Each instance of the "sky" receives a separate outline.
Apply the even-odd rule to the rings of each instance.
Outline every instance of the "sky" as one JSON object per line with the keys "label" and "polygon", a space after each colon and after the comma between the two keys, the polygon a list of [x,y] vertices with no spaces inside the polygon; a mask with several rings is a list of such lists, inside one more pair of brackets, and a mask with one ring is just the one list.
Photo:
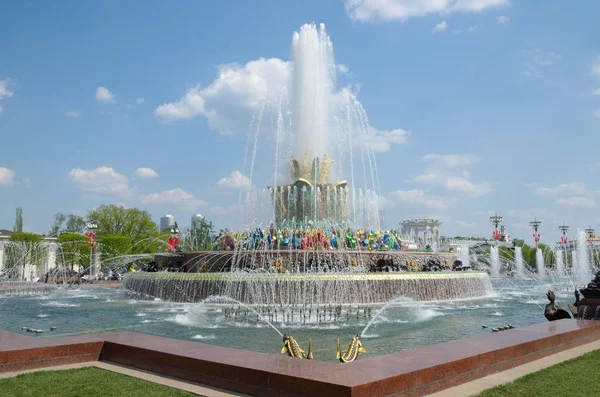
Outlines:
{"label": "sky", "polygon": [[338,89],[350,88],[362,103],[373,130],[380,187],[388,229],[407,218],[433,217],[442,221],[441,235],[492,236],[491,214],[503,215],[508,235],[532,241],[531,219],[541,220],[542,241],[557,242],[559,224],[569,224],[571,236],[577,228],[600,227],[599,149],[600,143],[600,5],[597,1],[441,0],[433,2],[410,0],[252,1],[119,1],[5,2],[0,17],[0,228],[13,229],[15,208],[22,207],[25,231],[47,233],[56,212],[82,215],[101,204],[111,203],[147,209],[157,223],[162,214],[173,214],[182,226],[189,226],[191,215],[201,213],[219,228],[240,226],[240,194],[253,183],[243,166],[251,119],[270,92],[280,91],[290,77],[292,33],[306,23],[324,23],[332,41],[339,74]]}

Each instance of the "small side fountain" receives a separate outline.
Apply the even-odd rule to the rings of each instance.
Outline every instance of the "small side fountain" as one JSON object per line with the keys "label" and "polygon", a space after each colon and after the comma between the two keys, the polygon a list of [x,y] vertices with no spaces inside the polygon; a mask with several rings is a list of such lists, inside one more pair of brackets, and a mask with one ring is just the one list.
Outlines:
{"label": "small side fountain", "polygon": [[522,247],[520,246],[515,246],[515,252],[514,257],[515,261],[516,275],[519,277],[524,277],[525,273],[524,260],[522,252]]}

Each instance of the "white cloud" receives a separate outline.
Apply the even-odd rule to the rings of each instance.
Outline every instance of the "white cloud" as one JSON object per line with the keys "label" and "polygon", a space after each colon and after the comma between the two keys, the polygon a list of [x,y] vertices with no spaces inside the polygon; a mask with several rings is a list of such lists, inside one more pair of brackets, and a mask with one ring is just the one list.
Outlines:
{"label": "white cloud", "polygon": [[122,197],[130,197],[133,192],[129,186],[127,177],[118,173],[111,167],[102,166],[92,170],[86,170],[78,168],[72,169],[67,176],[81,189],[85,191],[107,195]]}
{"label": "white cloud", "polygon": [[170,205],[188,209],[193,209],[198,207],[207,206],[206,202],[197,198],[191,193],[186,192],[180,188],[177,188],[163,191],[140,196],[140,201],[144,204],[155,204]]}
{"label": "white cloud", "polygon": [[370,127],[370,133],[364,141],[364,144],[369,147],[375,152],[385,152],[390,150],[392,144],[402,144],[406,143],[406,138],[409,133],[405,130],[401,129],[387,130],[379,130],[373,127]]}
{"label": "white cloud", "polygon": [[511,22],[509,17],[502,15],[497,18],[498,23],[503,24],[510,24]]}
{"label": "white cloud", "polygon": [[96,99],[100,102],[104,102],[106,103],[115,101],[115,95],[112,93],[106,88],[102,86],[98,86],[96,90]]}
{"label": "white cloud", "polygon": [[593,116],[599,118],[600,118],[600,108],[598,109],[593,112]]}
{"label": "white cloud", "polygon": [[431,14],[439,14],[443,15],[455,12],[480,12],[487,9],[504,7],[509,4],[509,0],[397,0],[345,0],[345,5],[346,11],[352,20],[362,21],[365,22],[398,20],[403,22],[411,18],[425,16]]}
{"label": "white cloud", "polygon": [[9,78],[7,78],[3,80],[0,80],[0,99],[13,97],[14,93],[8,89],[9,85],[11,85],[13,81],[13,79]]}
{"label": "white cloud", "polygon": [[397,190],[387,194],[390,198],[398,203],[405,204],[415,207],[420,207],[444,211],[448,209],[448,205],[452,203],[454,199],[430,195],[425,192],[426,191],[414,189],[415,190]]}
{"label": "white cloud", "polygon": [[456,191],[464,193],[472,197],[479,197],[489,193],[493,191],[493,190],[490,184],[486,182],[483,182],[479,184],[476,184],[463,177],[449,177],[444,183],[446,189],[452,191]]}
{"label": "white cloud", "polygon": [[341,64],[337,64],[339,65],[336,65],[337,72],[342,75],[350,75],[350,71],[347,65]]}
{"label": "white cloud", "polygon": [[444,155],[438,154],[426,154],[421,160],[432,162],[445,167],[452,168],[470,165],[478,161],[477,157],[471,155],[449,154]]}
{"label": "white cloud", "polygon": [[470,25],[467,29],[468,32],[475,32],[480,30],[480,27],[477,25],[472,25],[471,27]]}
{"label": "white cloud", "polygon": [[77,118],[81,117],[81,113],[78,111],[68,111],[65,113],[66,117],[75,118]]}
{"label": "white cloud", "polygon": [[213,214],[218,215],[224,215],[237,214],[242,212],[244,208],[244,206],[239,204],[233,204],[235,205],[227,206],[218,206],[210,208],[210,210]]}
{"label": "white cloud", "polygon": [[599,88],[595,90],[592,94],[593,95],[600,95],[600,88]]}
{"label": "white cloud", "polygon": [[137,98],[136,101],[136,103],[141,105],[142,104],[146,101],[145,100],[144,98]]}
{"label": "white cloud", "polygon": [[3,111],[4,109],[1,105],[0,108],[0,115]]}
{"label": "white cloud", "polygon": [[596,203],[594,199],[586,197],[580,196],[574,196],[572,197],[556,199],[557,204],[575,207],[587,208],[591,208],[595,207]]}
{"label": "white cloud", "polygon": [[433,30],[432,28],[432,33],[434,34],[438,32],[442,32],[447,30],[448,26],[447,22],[445,21],[443,21],[434,26]]}
{"label": "white cloud", "polygon": [[536,189],[535,192],[540,195],[547,196],[570,195],[581,195],[585,193],[585,187],[584,183],[578,182],[571,182],[567,183],[561,184],[553,187],[547,187],[541,186]]}
{"label": "white cloud", "polygon": [[200,115],[204,116],[207,120],[210,128],[221,132],[230,133],[247,129],[248,123],[254,110],[265,100],[270,93],[279,93],[283,87],[287,85],[291,70],[291,64],[278,58],[265,59],[260,58],[241,65],[233,63],[218,67],[218,77],[209,86],[202,88],[198,86],[189,89],[179,101],[164,104],[156,108],[154,112],[155,116],[164,120],[190,119]]}
{"label": "white cloud", "polygon": [[159,177],[159,176],[156,171],[151,168],[141,167],[142,168],[137,168],[134,173],[135,178],[146,179],[155,178]]}
{"label": "white cloud", "polygon": [[4,167],[0,167],[0,186],[9,186],[13,184],[15,175],[16,175],[16,172],[10,169]]}
{"label": "white cloud", "polygon": [[32,182],[31,182],[30,178],[24,178],[22,181],[23,185],[27,187],[31,187]]}
{"label": "white cloud", "polygon": [[248,190],[251,186],[251,180],[247,177],[242,174],[239,170],[235,170],[229,174],[229,176],[220,179],[217,184],[217,187],[221,189],[236,190]]}

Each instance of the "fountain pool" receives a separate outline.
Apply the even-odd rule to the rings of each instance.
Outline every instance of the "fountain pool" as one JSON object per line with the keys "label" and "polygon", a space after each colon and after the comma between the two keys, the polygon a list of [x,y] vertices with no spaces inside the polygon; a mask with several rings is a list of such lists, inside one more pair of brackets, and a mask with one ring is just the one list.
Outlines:
{"label": "fountain pool", "polygon": [[[59,289],[49,294],[34,296],[0,296],[0,328],[7,331],[22,333],[21,326],[45,330],[39,337],[49,337],[123,331],[130,331],[235,348],[277,354],[281,348],[281,337],[264,322],[256,322],[256,315],[230,303],[219,304],[175,303],[155,299],[150,301],[131,299],[124,290],[99,289]],[[361,355],[359,359],[491,332],[490,328],[510,324],[517,327],[544,322],[543,308],[546,303],[545,293],[551,284],[542,284],[538,279],[492,279],[495,292],[489,296],[462,300],[421,302],[406,298],[400,298],[386,309],[372,324],[363,338],[366,354]],[[365,306],[345,305],[338,319],[332,321],[327,313],[323,321],[316,320],[316,308],[313,312],[311,319],[304,323],[293,323],[280,315],[276,320],[271,317],[273,323],[281,332],[293,335],[304,349],[310,337],[313,341],[313,351],[317,360],[335,361],[335,342],[338,337],[343,341],[360,333],[382,305],[371,305],[372,317],[365,316]],[[554,286],[558,304],[565,306],[573,301],[572,293]],[[57,331],[51,332],[49,327],[57,327]],[[485,324],[490,327],[485,329],[480,324]],[[237,309],[237,315],[232,314]]]}

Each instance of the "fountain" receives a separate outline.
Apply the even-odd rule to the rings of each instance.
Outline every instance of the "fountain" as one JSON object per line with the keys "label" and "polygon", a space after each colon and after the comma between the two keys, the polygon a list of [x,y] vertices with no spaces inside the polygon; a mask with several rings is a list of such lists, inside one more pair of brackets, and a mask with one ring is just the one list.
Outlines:
{"label": "fountain", "polygon": [[490,249],[490,274],[495,277],[498,277],[500,274],[500,267],[499,250],[497,246],[491,246]]}
{"label": "fountain", "polygon": [[536,263],[538,274],[541,278],[546,276],[546,272],[543,253],[541,249],[537,247],[536,252]]}
{"label": "fountain", "polygon": [[515,246],[514,257],[515,261],[516,275],[519,277],[524,277],[525,275],[524,261],[522,251],[522,247],[520,246]]}
{"label": "fountain", "polygon": [[[376,163],[373,148],[368,143],[372,134],[365,111],[354,95],[347,89],[336,91],[336,68],[331,41],[322,25],[306,24],[292,38],[293,69],[288,87],[261,105],[251,127],[247,149],[245,174],[250,176],[253,186],[245,196],[244,225],[241,231],[221,236],[215,251],[189,252],[156,256],[157,269],[170,269],[170,272],[139,272],[127,275],[123,285],[130,291],[179,302],[198,302],[213,295],[225,295],[244,303],[255,305],[327,305],[382,303],[401,295],[420,300],[455,299],[483,296],[491,292],[491,283],[484,272],[451,272],[457,261],[469,265],[468,248],[460,259],[454,253],[434,252],[407,252],[402,250],[401,237],[394,231],[384,229]],[[275,110],[275,130],[261,129],[266,108]],[[274,138],[265,140],[267,149],[262,153],[259,137],[273,132]],[[265,173],[264,162],[273,164],[272,174]],[[273,184],[265,188],[255,187],[264,185],[261,177]]]}
{"label": "fountain", "polygon": [[572,276],[575,283],[580,285],[585,284],[592,274],[587,238],[584,230],[578,229],[577,235],[576,250],[573,256]]}

